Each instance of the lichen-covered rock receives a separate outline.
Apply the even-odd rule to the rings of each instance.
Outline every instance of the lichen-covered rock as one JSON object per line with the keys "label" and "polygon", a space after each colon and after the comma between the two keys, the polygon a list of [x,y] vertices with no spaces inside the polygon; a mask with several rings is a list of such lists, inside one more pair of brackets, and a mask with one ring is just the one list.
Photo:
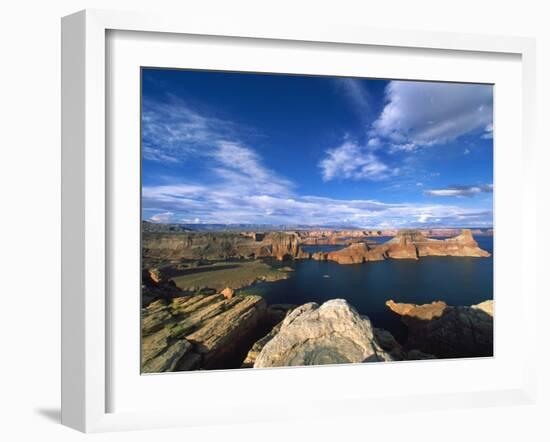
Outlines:
{"label": "lichen-covered rock", "polygon": [[458,357],[477,357],[493,355],[493,300],[488,301],[472,306],[448,306],[442,301],[421,305],[397,303],[390,300],[386,304],[392,311],[399,315],[408,328],[407,348],[419,350],[441,358]]}
{"label": "lichen-covered rock", "polygon": [[259,296],[237,296],[227,299],[221,294],[215,295],[198,295],[174,298],[171,302],[159,300],[152,303],[146,308],[142,309],[142,372],[155,372],[185,370],[200,368],[216,368],[226,365],[237,364],[232,359],[241,352],[243,359],[248,348],[257,339],[256,332],[258,324],[265,316],[267,309],[265,301]]}
{"label": "lichen-covered rock", "polygon": [[180,360],[187,354],[191,352],[192,344],[184,339],[171,340],[169,334],[163,330],[142,340],[142,372],[147,373],[174,371]]}
{"label": "lichen-covered rock", "polygon": [[374,337],[373,328],[368,318],[360,316],[345,300],[336,299],[327,302],[320,306],[315,303],[305,304],[291,311],[283,321],[279,330],[274,337],[265,344],[255,361],[254,368],[269,367],[351,363],[392,360],[391,356],[381,348]]}

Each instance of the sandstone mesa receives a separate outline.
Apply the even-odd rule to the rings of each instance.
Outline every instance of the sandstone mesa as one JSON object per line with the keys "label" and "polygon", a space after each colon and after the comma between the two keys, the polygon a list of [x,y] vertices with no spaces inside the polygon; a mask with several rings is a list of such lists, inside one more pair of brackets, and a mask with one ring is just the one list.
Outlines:
{"label": "sandstone mesa", "polygon": [[242,259],[273,258],[279,261],[298,259],[328,260],[343,264],[356,264],[387,259],[417,259],[428,256],[490,257],[489,253],[478,246],[470,229],[463,229],[459,235],[444,239],[434,239],[417,230],[399,230],[393,238],[382,244],[374,244],[368,240],[368,236],[376,236],[364,231],[346,232],[345,242],[341,241],[341,231],[327,237],[327,232],[323,233],[327,243],[350,245],[340,250],[331,252],[307,253],[301,246],[309,244],[318,237],[311,232],[279,232],[259,233],[255,232],[235,233],[220,232],[216,233],[190,232],[175,234],[154,234],[144,235],[143,244],[143,254],[151,258],[178,260],[184,259],[193,260],[201,259],[214,260],[233,258]]}
{"label": "sandstone mesa", "polygon": [[411,231],[407,230],[401,231],[396,236],[385,243],[377,245],[371,245],[364,242],[354,243],[343,249],[332,252],[321,252],[312,254],[311,259],[332,261],[342,264],[359,264],[371,261],[378,261],[386,259],[411,259],[416,260],[421,257],[432,256],[490,257],[488,252],[480,248],[472,235],[471,230],[465,229],[458,236],[442,240],[438,239],[428,238],[418,231]]}

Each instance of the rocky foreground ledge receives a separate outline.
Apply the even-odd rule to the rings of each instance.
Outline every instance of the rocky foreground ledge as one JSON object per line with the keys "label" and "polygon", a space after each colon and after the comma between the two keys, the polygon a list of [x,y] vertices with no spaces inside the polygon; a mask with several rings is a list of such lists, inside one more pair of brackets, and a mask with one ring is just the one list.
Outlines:
{"label": "rocky foreground ledge", "polygon": [[141,332],[142,336],[142,372],[147,373],[201,369],[234,368],[239,366],[254,342],[271,330],[284,316],[291,306],[279,305],[268,306],[261,296],[233,296],[233,291],[228,292],[224,290],[223,294],[182,296],[169,301],[161,299],[153,302],[142,310]]}
{"label": "rocky foreground ledge", "polygon": [[448,306],[444,301],[437,301],[430,304],[418,305],[413,304],[399,303],[389,300],[386,304],[393,312],[399,315],[408,329],[408,338],[405,346],[412,348],[417,348],[422,351],[436,355],[441,358],[493,356],[493,300],[488,300],[476,305],[468,306]]}
{"label": "rocky foreground ledge", "polygon": [[492,356],[493,329],[492,300],[470,307],[451,307],[442,302],[423,305],[403,304],[387,301],[388,308],[400,316],[409,329],[409,336],[406,343],[400,345],[388,331],[374,327],[368,317],[361,315],[343,299],[335,299],[322,304],[308,303],[298,307],[287,305],[268,306],[260,296],[242,296],[224,291],[221,295],[195,295],[175,298],[171,301],[159,300],[142,309],[142,373],[246,367],[256,368],[408,360],[454,357]]}

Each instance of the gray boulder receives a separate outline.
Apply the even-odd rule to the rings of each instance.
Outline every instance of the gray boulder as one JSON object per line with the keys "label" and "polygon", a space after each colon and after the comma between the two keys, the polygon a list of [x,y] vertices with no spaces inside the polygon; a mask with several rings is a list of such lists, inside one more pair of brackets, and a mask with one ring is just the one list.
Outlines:
{"label": "gray boulder", "polygon": [[373,326],[368,318],[362,317],[345,300],[335,299],[327,302],[320,306],[315,303],[305,304],[293,310],[283,321],[277,334],[264,345],[254,363],[254,368],[289,366],[296,366],[383,361],[393,360],[392,356],[381,348],[374,336]]}

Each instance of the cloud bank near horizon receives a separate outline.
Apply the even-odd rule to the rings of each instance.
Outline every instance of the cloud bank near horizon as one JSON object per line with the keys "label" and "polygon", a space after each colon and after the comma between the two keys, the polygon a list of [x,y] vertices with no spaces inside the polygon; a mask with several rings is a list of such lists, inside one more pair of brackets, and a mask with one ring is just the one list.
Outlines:
{"label": "cloud bank near horizon", "polygon": [[342,200],[312,196],[277,197],[273,195],[260,194],[240,188],[231,188],[231,181],[212,185],[180,184],[143,187],[142,196],[147,220],[158,222],[224,224],[344,225],[375,228],[404,227],[433,225],[489,227],[492,223],[492,211],[476,209],[465,209],[455,205],[433,204],[429,205],[417,204],[390,204],[372,200]]}

